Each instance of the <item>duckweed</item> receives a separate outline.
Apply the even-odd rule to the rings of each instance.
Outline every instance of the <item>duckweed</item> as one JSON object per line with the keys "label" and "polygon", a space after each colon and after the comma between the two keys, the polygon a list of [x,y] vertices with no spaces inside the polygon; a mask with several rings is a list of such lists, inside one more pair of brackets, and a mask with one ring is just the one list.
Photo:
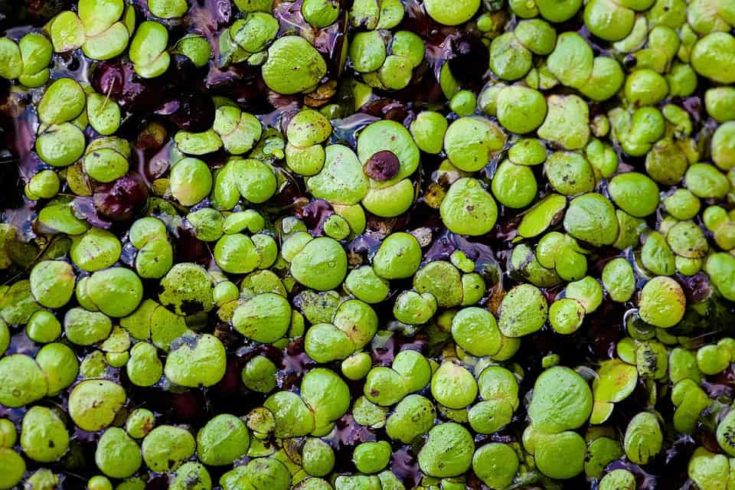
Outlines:
{"label": "duckweed", "polygon": [[549,0],[303,1],[237,0],[229,2],[86,0],[48,5],[23,0],[7,12],[0,44],[0,127],[4,186],[0,243],[0,487],[142,490],[151,485],[182,489],[328,489],[600,488],[731,488],[735,430],[732,392],[735,310],[735,173],[735,11],[724,0]]}

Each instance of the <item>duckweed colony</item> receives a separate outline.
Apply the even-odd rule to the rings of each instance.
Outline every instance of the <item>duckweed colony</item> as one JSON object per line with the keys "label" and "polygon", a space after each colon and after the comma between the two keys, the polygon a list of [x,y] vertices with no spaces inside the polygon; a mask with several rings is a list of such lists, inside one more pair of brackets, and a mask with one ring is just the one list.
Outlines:
{"label": "duckweed colony", "polygon": [[0,256],[0,489],[381,490],[405,489],[734,489],[735,485],[735,135],[735,2],[729,0],[237,0],[60,0],[4,3],[0,20],[0,128],[3,135]]}

